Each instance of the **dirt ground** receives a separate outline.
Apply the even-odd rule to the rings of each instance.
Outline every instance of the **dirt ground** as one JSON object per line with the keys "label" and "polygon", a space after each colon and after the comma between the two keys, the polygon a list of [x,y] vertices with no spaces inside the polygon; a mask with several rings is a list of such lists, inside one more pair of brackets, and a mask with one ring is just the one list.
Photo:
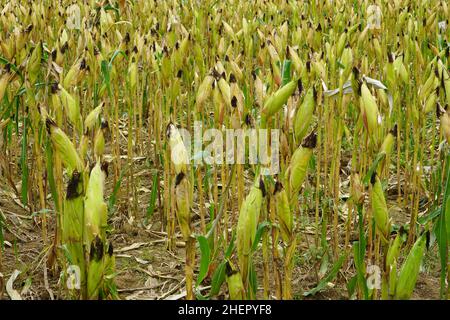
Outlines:
{"label": "dirt ground", "polygon": [[[116,256],[116,284],[121,299],[183,299],[185,294],[184,277],[184,258],[185,250],[179,233],[176,248],[172,251],[167,250],[167,235],[161,222],[161,213],[158,205],[152,218],[144,226],[144,220],[149,199],[152,180],[151,170],[152,160],[142,156],[135,159],[135,179],[139,208],[139,213],[132,222],[127,215],[128,199],[119,193],[115,211],[112,215],[109,222],[112,228],[109,238],[113,245]],[[6,220],[4,231],[5,247],[2,262],[3,284],[0,288],[0,299],[10,299],[5,288],[15,270],[21,271],[11,286],[25,299],[57,299],[66,297],[65,285],[60,278],[61,270],[49,269],[45,267],[54,234],[55,214],[50,210],[47,215],[49,229],[47,243],[43,243],[40,219],[27,208],[23,207],[19,198],[5,182],[0,187],[0,212]],[[313,227],[314,211],[301,218],[299,234],[303,235],[297,249],[298,258],[293,271],[292,286],[295,299],[349,299],[346,283],[355,273],[352,258],[347,259],[337,276],[324,290],[312,296],[304,297],[302,293],[315,287],[323,274],[318,271],[321,262],[311,257],[315,231]],[[435,244],[427,255],[414,292],[413,299],[439,299],[439,266]],[[387,191],[390,214],[395,222],[409,222],[408,207],[400,208],[395,194],[396,182],[394,181]],[[258,299],[263,297],[262,279],[263,277],[262,260],[260,256],[255,256],[259,284]],[[111,194],[113,187],[112,177],[108,176],[106,183],[105,195]],[[339,221],[340,230],[345,230],[346,217],[344,209]],[[126,154],[127,137],[123,134],[121,144],[123,148],[122,153]],[[207,292],[210,279],[206,278],[201,287]],[[225,284],[218,298],[223,299],[227,297]],[[348,181],[348,177],[343,169],[342,181]],[[194,225],[199,225],[198,214],[194,218]],[[121,189],[125,190],[127,182],[125,177]],[[325,274],[331,269],[332,262],[327,266]],[[343,182],[342,191],[349,189]],[[339,247],[343,247],[344,235]],[[270,297],[274,297],[274,292],[270,292]],[[237,210],[233,211],[229,215],[236,214]],[[276,287],[272,282],[270,289]],[[199,211],[194,206],[194,212]]]}
{"label": "dirt ground", "polygon": [[[110,237],[116,252],[116,265],[117,271],[116,282],[121,299],[182,299],[184,290],[184,252],[183,243],[179,240],[177,248],[173,251],[167,250],[166,235],[162,230],[158,211],[154,215],[152,220],[147,226],[143,226],[141,217],[134,226],[129,226],[119,204],[119,209],[111,220],[115,228]],[[21,294],[22,299],[51,299],[64,298],[64,284],[61,283],[60,270],[48,270],[45,276],[44,269],[47,253],[52,241],[52,229],[46,246],[44,245],[40,228],[37,224],[37,219],[31,218],[30,213],[21,206],[19,201],[13,201],[4,194],[0,197],[0,208],[6,218],[6,230],[4,230],[5,248],[3,259],[3,278],[4,286],[15,270],[20,270],[20,274],[12,286]],[[421,272],[412,299],[439,299],[439,274],[436,262]],[[350,258],[337,277],[327,289],[304,299],[349,299],[344,279],[348,279],[355,273]],[[310,264],[299,262],[295,267],[293,277],[293,290],[296,298],[304,298],[301,293],[312,288],[318,283]],[[261,258],[256,257],[259,280],[259,297],[262,297],[262,267]],[[298,247],[299,254],[305,254],[309,248],[305,242]],[[54,215],[49,215],[48,222],[50,226],[54,225]],[[219,298],[226,298],[225,285]],[[9,299],[8,295],[4,289],[1,299]],[[205,279],[203,286],[208,288],[209,279]],[[436,252],[430,252],[430,257],[436,256]]]}

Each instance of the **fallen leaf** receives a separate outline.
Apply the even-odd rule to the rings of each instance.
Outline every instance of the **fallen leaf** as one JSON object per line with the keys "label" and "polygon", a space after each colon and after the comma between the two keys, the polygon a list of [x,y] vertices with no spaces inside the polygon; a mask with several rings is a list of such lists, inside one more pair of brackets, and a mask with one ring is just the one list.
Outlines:
{"label": "fallen leaf", "polygon": [[13,288],[13,284],[16,279],[21,272],[20,271],[16,269],[11,276],[7,282],[6,286],[6,290],[12,301],[13,300],[22,300],[22,298],[20,294]]}
{"label": "fallen leaf", "polygon": [[116,253],[120,252],[124,252],[134,250],[149,243],[145,242],[136,242],[129,246],[122,248],[117,249],[116,252]]}

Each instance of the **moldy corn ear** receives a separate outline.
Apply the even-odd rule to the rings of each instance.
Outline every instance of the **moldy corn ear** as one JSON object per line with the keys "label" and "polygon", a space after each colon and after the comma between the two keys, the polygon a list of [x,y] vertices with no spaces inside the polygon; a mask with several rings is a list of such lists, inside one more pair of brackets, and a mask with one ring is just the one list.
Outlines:
{"label": "moldy corn ear", "polygon": [[279,89],[269,97],[269,99],[265,102],[264,107],[261,114],[268,118],[277,113],[288,100],[290,96],[294,93],[299,84],[299,80],[293,80],[285,85]]}
{"label": "moldy corn ear", "polygon": [[58,93],[59,91],[59,85],[58,83],[54,83],[51,87],[51,103],[53,110],[53,111],[57,112],[56,111],[61,109],[61,101]]}
{"label": "moldy corn ear", "polygon": [[352,89],[355,95],[359,97],[361,96],[361,85],[362,85],[360,77],[360,72],[358,68],[357,67],[353,67],[352,69],[352,73],[351,82]]}
{"label": "moldy corn ear", "polygon": [[289,166],[285,174],[285,181],[288,181],[289,187],[289,192],[291,196],[296,194],[300,189],[303,183],[306,176],[308,165],[313,153],[313,149],[316,147],[317,141],[317,137],[314,131],[309,136],[305,138],[303,144],[296,150],[292,156]]}
{"label": "moldy corn ear", "polygon": [[102,241],[97,235],[90,245],[89,263],[88,267],[87,278],[87,298],[91,300],[95,300],[99,298],[103,284],[104,270],[104,263],[103,259],[104,255],[104,246]]}
{"label": "moldy corn ear", "polygon": [[239,263],[239,268],[241,272],[244,283],[247,283],[247,278],[250,265],[250,258],[251,250],[256,234],[257,226],[263,199],[265,195],[265,187],[261,177],[252,187],[249,193],[241,204],[237,226],[237,236],[236,240],[237,246],[237,252]]}
{"label": "moldy corn ear", "polygon": [[395,294],[395,299],[409,299],[413,292],[417,279],[420,269],[420,265],[424,254],[427,241],[427,233],[425,233],[418,238],[413,246],[401,268],[398,277]]}
{"label": "moldy corn ear", "polygon": [[390,229],[390,224],[387,207],[381,183],[375,172],[374,173],[371,178],[372,187],[371,194],[371,199],[372,211],[376,226],[377,229],[382,239],[385,244],[388,240]]}
{"label": "moldy corn ear", "polygon": [[310,88],[307,93],[303,101],[303,102],[298,110],[295,118],[294,129],[295,136],[297,141],[302,141],[302,140],[306,134],[311,122],[314,111],[316,98],[316,92],[314,88]]}
{"label": "moldy corn ear", "polygon": [[176,211],[177,218],[181,232],[185,241],[188,241],[191,235],[190,218],[190,184],[184,172],[179,172],[181,173],[177,174],[175,183]]}
{"label": "moldy corn ear", "polygon": [[169,143],[171,151],[171,159],[175,167],[176,174],[182,172],[186,173],[187,168],[187,164],[189,164],[189,156],[178,129],[172,122],[168,124],[166,132],[169,139]]}
{"label": "moldy corn ear", "polygon": [[280,226],[281,234],[282,238],[285,243],[289,243],[292,238],[293,226],[293,216],[290,208],[287,194],[281,182],[277,181],[275,185],[274,194],[276,209],[277,214]]}
{"label": "moldy corn ear", "polygon": [[84,205],[83,175],[77,171],[74,171],[71,176],[67,186],[66,195],[63,204],[63,210],[61,219],[62,223],[61,230],[61,243],[67,249],[69,256],[69,262],[80,267],[81,284],[85,284],[85,263],[83,239],[84,221]]}
{"label": "moldy corn ear", "polygon": [[58,127],[54,121],[47,117],[46,124],[47,130],[52,142],[53,146],[56,151],[60,156],[65,166],[70,173],[77,169],[78,172],[82,172],[84,167],[83,163],[77,152],[75,147],[72,142],[62,130]]}
{"label": "moldy corn ear", "polygon": [[104,152],[105,144],[105,135],[108,129],[108,124],[106,120],[102,119],[100,128],[98,128],[94,137],[94,154],[97,159],[101,159]]}
{"label": "moldy corn ear", "polygon": [[245,299],[245,292],[243,283],[241,275],[231,264],[231,262],[227,262],[226,267],[226,280],[228,287],[229,295],[229,299],[232,300],[241,300]]}
{"label": "moldy corn ear", "polygon": [[110,241],[107,246],[107,249],[104,255],[103,263],[104,265],[103,270],[104,268],[104,272],[103,291],[102,289],[103,297],[101,298],[108,298],[108,296],[113,299],[119,299],[117,292],[116,286],[114,282],[115,270],[115,257],[113,249],[113,245]]}
{"label": "moldy corn ear", "polygon": [[63,85],[65,88],[69,88],[74,84],[78,83],[82,74],[86,68],[86,60],[83,58],[80,62],[75,64],[70,68],[63,81]]}

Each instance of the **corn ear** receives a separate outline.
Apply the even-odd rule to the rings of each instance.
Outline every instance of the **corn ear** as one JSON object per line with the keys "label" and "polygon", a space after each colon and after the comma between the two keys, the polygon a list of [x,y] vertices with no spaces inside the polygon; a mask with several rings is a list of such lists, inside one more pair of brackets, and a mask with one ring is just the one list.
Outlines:
{"label": "corn ear", "polygon": [[107,214],[107,206],[104,200],[104,186],[106,175],[106,164],[101,165],[99,160],[91,171],[86,190],[86,196],[84,205],[85,217],[85,243],[88,249],[91,242],[98,236],[103,242],[106,240]]}
{"label": "corn ear", "polygon": [[222,95],[223,99],[227,105],[227,106],[231,107],[231,91],[230,86],[226,80],[225,81],[224,75],[222,75],[218,82],[218,86]]}
{"label": "corn ear", "polygon": [[371,134],[375,133],[378,125],[378,116],[379,114],[377,105],[375,99],[372,95],[370,91],[364,82],[361,87],[361,106],[364,123],[370,135]]}
{"label": "corn ear", "polygon": [[396,71],[397,75],[402,81],[404,83],[408,83],[409,79],[409,75],[403,62],[403,58],[399,57],[394,61],[393,66],[394,64],[394,70]]}
{"label": "corn ear", "polygon": [[109,241],[107,248],[104,258],[103,265],[104,263],[104,277],[103,292],[104,298],[108,298],[108,296],[114,299],[119,299],[117,292],[116,286],[114,281],[115,273],[115,267],[116,265],[114,252],[112,243]]}
{"label": "corn ear", "polygon": [[299,84],[299,80],[293,80],[288,83],[279,89],[268,98],[264,105],[264,108],[262,109],[262,113],[267,119],[279,111],[283,105],[287,102],[289,98],[295,91]]}
{"label": "corn ear", "polygon": [[72,174],[68,183],[66,194],[63,204],[63,210],[61,219],[62,223],[61,232],[61,242],[63,246],[65,246],[69,255],[69,260],[71,264],[80,267],[81,285],[85,284],[85,269],[84,271],[85,263],[83,239],[84,225],[84,209],[83,205],[84,201],[83,176],[80,172],[74,171]]}
{"label": "corn ear", "polygon": [[434,111],[436,106],[436,101],[437,103],[438,96],[436,91],[433,91],[428,97],[426,101],[423,109],[424,111],[424,113],[428,113]]}
{"label": "corn ear", "polygon": [[104,152],[105,144],[105,133],[107,129],[108,131],[108,123],[104,120],[102,120],[101,127],[97,129],[96,133],[94,137],[94,155],[95,155],[97,159],[101,159],[102,156]]}
{"label": "corn ear", "polygon": [[68,117],[72,124],[76,127],[79,132],[82,132],[82,121],[79,106],[76,101],[69,92],[68,92],[61,86],[59,86],[59,90],[62,103],[68,115]]}
{"label": "corn ear", "polygon": [[202,82],[199,87],[196,98],[196,104],[200,106],[204,104],[209,97],[211,93],[214,80],[215,79],[211,75],[207,75]]}
{"label": "corn ear", "polygon": [[100,114],[102,111],[104,103],[102,101],[102,103],[91,111],[86,118],[84,124],[84,129],[88,131],[92,131],[95,127],[99,118]]}
{"label": "corn ear", "polygon": [[354,172],[351,176],[351,197],[354,203],[358,204],[359,205],[363,204],[365,196],[364,193],[364,187],[361,181],[359,174],[355,173]]}
{"label": "corn ear", "polygon": [[104,246],[102,241],[97,235],[90,245],[89,263],[88,267],[87,278],[87,298],[91,300],[99,299],[101,291],[103,286],[104,268]]}
{"label": "corn ear", "polygon": [[427,234],[425,233],[418,238],[413,246],[410,251],[407,257],[400,270],[397,281],[396,285],[395,296],[396,299],[409,299],[413,292],[417,279],[420,269],[421,261],[425,251]]}
{"label": "corn ear", "polygon": [[308,167],[308,165],[313,153],[313,149],[315,148],[317,141],[317,136],[313,131],[309,136],[305,138],[303,143],[294,153],[291,159],[290,165],[286,171],[285,176],[285,181],[288,181],[289,185],[289,192],[291,197],[296,194],[300,189],[305,179]]}
{"label": "corn ear", "polygon": [[384,152],[387,156],[391,154],[392,152],[395,141],[395,139],[397,136],[397,125],[395,125],[393,129],[387,134],[381,146],[380,151],[380,152]]}
{"label": "corn ear", "polygon": [[314,88],[308,89],[308,91],[300,107],[297,112],[295,119],[294,126],[294,131],[297,141],[302,141],[302,140],[306,134],[311,122],[315,107],[316,93]]}
{"label": "corn ear", "polygon": [[34,49],[27,63],[27,72],[29,79],[29,81],[33,84],[36,82],[41,65],[42,51],[42,43],[38,43]]}
{"label": "corn ear", "polygon": [[393,149],[396,139],[398,133],[397,130],[397,125],[395,125],[393,129],[389,131],[385,138],[384,139],[382,144],[380,148],[379,154],[384,153],[385,155],[382,164],[379,165],[377,170],[377,174],[380,176],[387,162],[388,157],[392,154]]}
{"label": "corn ear", "polygon": [[229,295],[229,299],[232,300],[241,300],[245,299],[245,292],[241,274],[231,265],[231,262],[227,262],[226,267],[226,280],[228,287]]}
{"label": "corn ear", "polygon": [[397,280],[397,260],[396,262],[395,258],[389,267],[389,294],[390,296],[394,296],[396,290]]}
{"label": "corn ear", "polygon": [[247,278],[250,265],[250,258],[252,245],[255,238],[263,198],[265,195],[265,188],[264,183],[261,178],[252,187],[249,193],[241,204],[237,226],[237,232],[236,236],[237,246],[237,252],[239,263],[239,267],[244,283],[247,283]]}
{"label": "corn ear", "polygon": [[447,141],[447,143],[450,143],[450,117],[447,111],[441,116],[440,121],[440,129]]}
{"label": "corn ear", "polygon": [[397,261],[400,254],[400,250],[403,242],[403,237],[401,233],[399,232],[394,240],[389,247],[386,257],[386,268],[388,271],[390,267]]}
{"label": "corn ear", "polygon": [[78,153],[81,159],[85,159],[87,155],[89,144],[89,138],[85,133],[81,138],[80,143],[78,149]]}
{"label": "corn ear", "polygon": [[47,130],[50,136],[53,146],[56,151],[60,156],[67,170],[71,173],[75,170],[82,173],[84,167],[83,163],[77,152],[75,147],[72,142],[62,130],[56,125],[54,121],[47,117],[46,124]]}
{"label": "corn ear", "polygon": [[186,173],[187,168],[187,164],[189,164],[189,156],[178,129],[173,123],[169,123],[167,130],[167,135],[169,139],[169,143],[171,151],[172,158],[171,159],[175,167],[175,173],[178,174],[182,172]]}
{"label": "corn ear", "polygon": [[375,222],[376,228],[385,244],[388,240],[390,229],[390,224],[386,202],[382,188],[381,183],[375,172],[371,178],[372,187],[371,194],[371,198],[372,212]]}
{"label": "corn ear", "polygon": [[128,70],[128,82],[130,87],[130,91],[135,92],[136,88],[138,75],[137,74],[138,70],[137,63],[133,61],[134,62],[131,62],[129,67]]}
{"label": "corn ear", "polygon": [[286,244],[290,242],[292,238],[293,234],[293,216],[290,208],[287,194],[281,182],[277,181],[275,185],[274,193],[274,197],[276,208],[276,210],[280,226],[281,235],[283,240]]}
{"label": "corn ear", "polygon": [[0,101],[3,101],[3,98],[5,94],[6,90],[7,87],[9,83],[9,79],[10,77],[9,73],[6,73],[2,75],[0,79]]}
{"label": "corn ear", "polygon": [[179,226],[184,240],[188,241],[191,235],[190,216],[190,185],[189,181],[182,170],[176,177],[175,186],[176,208],[176,214]]}

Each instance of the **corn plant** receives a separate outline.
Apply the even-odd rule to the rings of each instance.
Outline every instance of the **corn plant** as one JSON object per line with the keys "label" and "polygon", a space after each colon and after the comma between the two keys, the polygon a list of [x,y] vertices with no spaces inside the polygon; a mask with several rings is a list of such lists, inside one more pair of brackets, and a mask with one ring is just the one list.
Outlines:
{"label": "corn plant", "polygon": [[[5,275],[11,248],[3,244],[17,213],[32,221],[39,232],[39,251],[46,259],[44,277],[71,277],[65,270],[74,264],[80,267],[80,290],[69,290],[67,297],[90,299],[119,297],[115,287],[114,235],[121,233],[131,242],[140,229],[159,225],[170,258],[181,254],[176,245],[185,245],[184,268],[186,298],[285,299],[308,297],[347,287],[349,299],[410,299],[423,270],[431,277],[439,277],[440,299],[448,298],[450,275],[449,255],[450,223],[450,160],[448,142],[450,138],[449,7],[447,1],[333,1],[319,0],[309,3],[290,1],[119,1],[23,2],[12,0],[0,7],[0,271]],[[267,130],[252,143],[235,142],[230,150],[214,150],[210,157],[223,160],[207,162],[207,139],[201,134],[200,150],[191,155],[187,141],[183,141],[179,127],[193,133],[199,124],[204,129],[215,129],[226,134],[226,130]],[[267,147],[278,154],[280,160],[275,173],[258,157],[258,163],[236,162],[238,150],[247,157],[265,141],[274,143],[272,133],[279,133],[278,147]],[[381,268],[381,288],[368,288],[371,266]],[[11,212],[10,204],[16,204],[22,212]]]}

